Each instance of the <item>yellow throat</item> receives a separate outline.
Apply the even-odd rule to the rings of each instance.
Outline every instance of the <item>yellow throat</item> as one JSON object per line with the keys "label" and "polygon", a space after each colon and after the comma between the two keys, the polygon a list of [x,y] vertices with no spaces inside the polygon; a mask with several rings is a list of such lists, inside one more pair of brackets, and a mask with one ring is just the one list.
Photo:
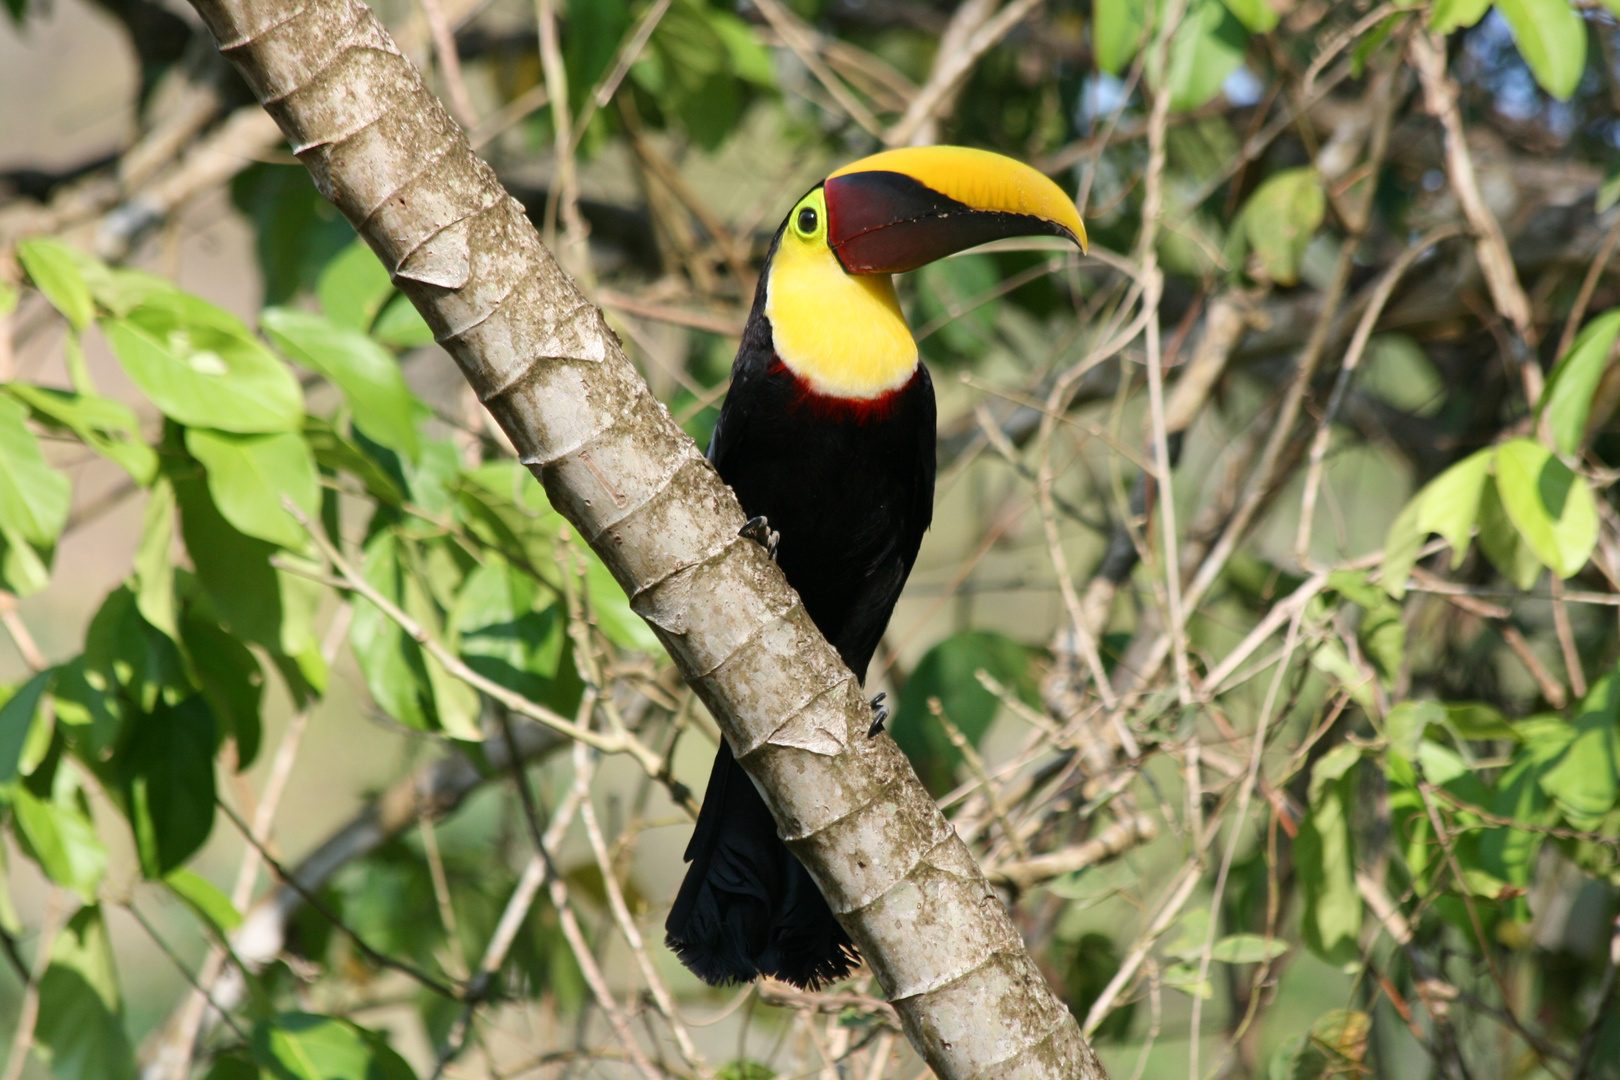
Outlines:
{"label": "yellow throat", "polygon": [[889,274],[852,275],[845,272],[826,243],[827,211],[823,192],[819,187],[804,198],[791,213],[768,272],[765,312],[770,321],[776,354],[789,369],[819,394],[845,399],[872,400],[904,386],[917,370],[918,350],[902,314]]}

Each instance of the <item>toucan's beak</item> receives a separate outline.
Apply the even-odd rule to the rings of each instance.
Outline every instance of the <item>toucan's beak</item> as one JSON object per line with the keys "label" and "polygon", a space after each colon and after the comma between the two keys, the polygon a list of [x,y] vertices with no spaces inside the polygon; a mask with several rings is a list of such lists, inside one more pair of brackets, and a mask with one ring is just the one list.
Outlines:
{"label": "toucan's beak", "polygon": [[891,150],[862,159],[833,173],[826,181],[824,191],[828,214],[828,244],[847,273],[902,273],[976,245],[1011,236],[1047,235],[1066,238],[1085,250],[1088,238],[1073,201],[1050,179],[1030,166],[991,152],[960,147],[934,146]]}

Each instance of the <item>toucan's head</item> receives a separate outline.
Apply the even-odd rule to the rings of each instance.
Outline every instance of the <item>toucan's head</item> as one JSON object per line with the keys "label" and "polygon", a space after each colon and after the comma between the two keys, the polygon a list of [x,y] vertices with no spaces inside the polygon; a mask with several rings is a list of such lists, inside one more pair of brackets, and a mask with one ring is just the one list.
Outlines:
{"label": "toucan's head", "polygon": [[1017,236],[1054,235],[1086,248],[1086,232],[1072,200],[1049,178],[1027,165],[990,152],[959,147],[937,146],[884,151],[839,169],[801,199],[788,215],[762,282],[777,357],[816,391],[833,397],[875,399],[904,385],[916,369],[917,351],[888,277],[992,240]]}

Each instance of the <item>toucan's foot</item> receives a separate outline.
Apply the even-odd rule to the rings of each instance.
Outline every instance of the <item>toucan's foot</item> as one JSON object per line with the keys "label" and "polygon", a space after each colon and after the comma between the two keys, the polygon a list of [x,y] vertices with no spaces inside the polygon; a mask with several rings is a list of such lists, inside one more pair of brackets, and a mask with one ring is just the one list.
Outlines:
{"label": "toucan's foot", "polygon": [[890,714],[890,710],[883,704],[887,696],[886,692],[881,692],[870,700],[869,704],[874,713],[874,718],[868,732],[868,738],[873,738],[884,730],[886,721]]}
{"label": "toucan's foot", "polygon": [[780,536],[779,532],[770,529],[767,517],[757,516],[748,521],[740,531],[738,535],[755,541],[765,548],[768,556],[772,561],[776,560]]}

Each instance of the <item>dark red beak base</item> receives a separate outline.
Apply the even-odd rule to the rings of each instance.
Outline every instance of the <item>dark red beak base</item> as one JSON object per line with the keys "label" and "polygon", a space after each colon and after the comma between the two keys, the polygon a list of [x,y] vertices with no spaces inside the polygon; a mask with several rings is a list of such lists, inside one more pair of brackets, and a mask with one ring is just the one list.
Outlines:
{"label": "dark red beak base", "polygon": [[1049,235],[1079,242],[1067,227],[1043,218],[1006,212],[980,210],[950,198],[899,172],[871,171],[842,175],[825,181],[829,246],[848,274],[901,273],[977,245],[1012,236]]}

